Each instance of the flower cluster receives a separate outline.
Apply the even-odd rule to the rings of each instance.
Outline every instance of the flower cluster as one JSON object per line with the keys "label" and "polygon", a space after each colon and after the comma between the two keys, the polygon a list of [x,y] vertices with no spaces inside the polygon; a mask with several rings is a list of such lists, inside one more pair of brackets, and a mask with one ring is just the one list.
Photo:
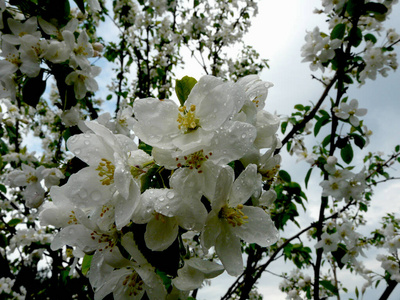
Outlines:
{"label": "flower cluster", "polygon": [[[167,293],[156,268],[145,255],[148,250],[159,252],[173,251],[185,232],[200,242],[200,252],[196,254],[196,247],[191,247],[191,253],[175,253],[185,258],[176,275],[170,274],[174,287],[183,293],[200,287],[203,280],[217,276],[225,270],[232,275],[239,275],[243,270],[241,240],[267,247],[277,241],[278,233],[271,219],[264,209],[252,204],[262,202],[262,174],[268,171],[263,163],[266,158],[261,149],[270,148],[269,160],[278,142],[275,135],[279,122],[277,117],[263,110],[268,89],[272,84],[261,81],[258,76],[252,75],[243,78],[236,83],[226,82],[211,76],[204,76],[195,84],[183,105],[179,106],[172,100],[151,98],[137,99],[133,105],[134,116],[132,130],[141,141],[138,148],[129,131],[114,132],[94,120],[79,124],[83,133],[71,137],[67,142],[68,149],[88,166],[69,177],[67,184],[52,187],[50,191],[52,202],[46,202],[41,209],[40,218],[42,225],[51,225],[62,228],[51,243],[52,249],[58,249],[65,245],[73,247],[75,256],[93,255],[89,275],[97,299],[101,299],[109,293],[143,296],[145,290],[149,299],[161,299]],[[204,255],[212,248],[222,265],[206,260]],[[231,162],[242,165],[242,172],[235,177]],[[162,185],[153,178],[162,177]]]}

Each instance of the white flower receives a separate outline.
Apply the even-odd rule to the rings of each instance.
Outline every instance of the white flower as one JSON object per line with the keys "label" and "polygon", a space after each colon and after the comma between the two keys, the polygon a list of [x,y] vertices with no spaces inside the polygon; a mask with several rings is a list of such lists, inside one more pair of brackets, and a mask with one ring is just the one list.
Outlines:
{"label": "white flower", "polygon": [[221,274],[224,270],[223,266],[211,261],[203,260],[195,257],[184,261],[184,266],[178,270],[178,276],[172,280],[173,283],[178,289],[186,291],[193,290],[200,288],[204,280],[213,278]]}
{"label": "white flower", "polygon": [[338,246],[339,240],[339,235],[335,233],[333,234],[329,234],[326,232],[325,232],[321,235],[321,239],[314,247],[317,249],[322,247],[325,253],[331,252],[336,250]]}
{"label": "white flower", "polygon": [[217,188],[212,203],[212,209],[207,218],[206,225],[201,237],[201,243],[207,249],[214,245],[217,254],[228,273],[235,276],[239,275],[243,269],[243,265],[240,239],[250,243],[255,243],[265,247],[271,245],[277,241],[278,237],[278,232],[270,218],[262,208],[258,207],[252,207],[243,205],[254,193],[258,188],[257,183],[262,184],[257,174],[257,169],[255,165],[249,165],[234,182],[233,171],[229,168],[222,169],[217,179]]}
{"label": "white flower", "polygon": [[7,179],[11,187],[15,187],[22,186],[26,187],[22,193],[26,202],[26,207],[32,207],[37,208],[43,203],[45,191],[42,186],[40,182],[44,179],[43,174],[44,167],[42,166],[36,169],[24,164],[21,165],[22,170],[15,170],[9,173]]}
{"label": "white flower", "polygon": [[67,75],[65,82],[69,85],[74,85],[74,92],[77,99],[81,99],[85,97],[88,91],[93,92],[98,91],[98,85],[94,78],[101,73],[101,68],[97,66],[87,66],[81,70],[76,70]]}
{"label": "white flower", "polygon": [[232,83],[223,81],[212,76],[203,76],[193,88],[184,106],[179,107],[171,100],[160,100],[152,98],[143,99],[139,99],[134,102],[133,107],[137,121],[133,129],[136,135],[146,143],[155,147],[163,149],[177,149],[181,150],[183,155],[193,153],[200,150],[209,145],[217,131],[232,117],[240,110],[247,98],[246,95],[241,87]]}
{"label": "white flower", "polygon": [[70,58],[69,64],[76,69],[78,66],[82,69],[87,69],[90,65],[90,61],[89,63],[88,58],[93,57],[94,51],[92,45],[89,41],[89,38],[85,30],[80,33],[76,44],[75,41],[75,37],[73,33],[65,29],[62,34],[67,46],[70,50]]}
{"label": "white flower", "polygon": [[344,102],[341,103],[339,108],[334,108],[335,114],[337,117],[345,120],[349,119],[350,124],[355,127],[359,126],[360,122],[357,116],[362,116],[366,115],[367,111],[367,109],[362,108],[358,108],[358,102],[356,99],[352,99],[349,104]]}

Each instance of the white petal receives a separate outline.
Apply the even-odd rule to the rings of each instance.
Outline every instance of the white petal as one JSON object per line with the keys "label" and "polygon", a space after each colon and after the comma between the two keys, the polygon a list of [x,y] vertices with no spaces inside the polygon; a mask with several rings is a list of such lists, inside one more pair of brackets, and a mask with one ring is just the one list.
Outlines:
{"label": "white petal", "polygon": [[243,263],[242,256],[240,239],[230,232],[227,224],[223,229],[216,241],[215,249],[217,254],[224,266],[228,274],[233,276],[237,276],[241,274],[243,270]]}
{"label": "white petal", "polygon": [[239,176],[234,182],[232,187],[232,191],[230,195],[229,204],[231,207],[235,207],[239,204],[243,204],[258,190],[261,185],[261,176],[257,172],[257,166],[254,164],[249,164],[246,168]]}
{"label": "white petal", "polygon": [[180,134],[177,120],[179,112],[176,103],[171,100],[160,100],[153,98],[147,98],[145,99],[138,99],[134,101],[133,108],[138,122],[136,122],[133,128],[135,134],[147,144],[158,147],[168,149],[172,148],[171,138],[179,134]]}
{"label": "white petal", "polygon": [[166,249],[173,243],[177,236],[179,228],[175,218],[164,217],[164,220],[156,220],[154,217],[147,225],[145,235],[144,234],[146,244],[148,248],[154,251],[161,251]]}
{"label": "white petal", "polygon": [[241,238],[245,241],[249,243],[256,243],[264,248],[273,244],[278,240],[279,236],[278,230],[275,228],[274,224],[268,214],[262,209],[258,207],[254,207],[244,206],[242,212],[248,217],[247,222],[240,226],[233,227],[232,230],[237,236]]}

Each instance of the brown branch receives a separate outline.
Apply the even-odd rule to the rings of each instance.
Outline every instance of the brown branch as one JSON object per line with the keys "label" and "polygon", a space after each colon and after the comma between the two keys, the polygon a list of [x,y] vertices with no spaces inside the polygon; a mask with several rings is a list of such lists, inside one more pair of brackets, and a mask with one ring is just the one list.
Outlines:
{"label": "brown branch", "polygon": [[281,142],[282,143],[282,147],[278,149],[275,150],[274,155],[279,154],[280,151],[287,142],[300,130],[312,119],[313,119],[316,114],[327,96],[330,90],[338,79],[338,76],[337,71],[334,76],[328,85],[326,85],[325,89],[318,101],[317,103],[309,114],[307,114],[301,122],[296,124],[292,129],[285,137]]}

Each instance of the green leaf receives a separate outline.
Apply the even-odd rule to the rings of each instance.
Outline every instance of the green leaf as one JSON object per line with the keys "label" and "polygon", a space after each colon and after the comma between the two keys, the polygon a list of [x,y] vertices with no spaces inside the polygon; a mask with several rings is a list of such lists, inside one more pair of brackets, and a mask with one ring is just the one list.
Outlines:
{"label": "green leaf", "polygon": [[331,136],[330,134],[326,136],[322,142],[322,146],[325,147],[330,143]]}
{"label": "green leaf", "polygon": [[330,122],[329,116],[328,118],[325,114],[324,116],[319,119],[316,123],[314,127],[314,136],[317,136],[322,126],[323,126]]}
{"label": "green leaf", "polygon": [[283,122],[281,124],[281,130],[282,134],[284,134],[286,130],[288,123],[287,121]]}
{"label": "green leaf", "polygon": [[331,292],[335,295],[339,294],[338,293],[338,289],[331,283],[332,282],[327,280],[324,280],[320,281],[320,283],[323,287]]}
{"label": "green leaf", "polygon": [[387,7],[384,4],[372,2],[369,2],[365,4],[365,11],[368,13],[376,14],[381,15],[387,13],[388,11]]}
{"label": "green leaf", "polygon": [[11,227],[14,227],[18,224],[22,222],[22,220],[17,218],[13,218],[15,219],[11,219],[7,224]]}
{"label": "green leaf", "polygon": [[291,176],[286,171],[282,170],[280,170],[279,173],[279,177],[284,181],[290,183],[291,181]]}
{"label": "green leaf", "polygon": [[176,80],[176,85],[175,90],[181,106],[183,106],[189,95],[192,89],[197,82],[198,81],[194,78],[188,76],[184,76],[181,80]]}
{"label": "green leaf", "polygon": [[5,249],[8,244],[8,241],[6,236],[2,233],[0,235],[0,247],[4,249]]}
{"label": "green leaf", "polygon": [[85,255],[82,262],[82,271],[83,275],[86,275],[88,272],[90,268],[91,263],[93,256],[94,255],[90,255],[86,254]]}
{"label": "green leaf", "polygon": [[349,135],[354,139],[355,146],[356,145],[361,149],[363,149],[366,143],[365,139],[359,135],[354,133]]}
{"label": "green leaf", "polygon": [[312,172],[313,170],[313,168],[310,168],[307,173],[305,177],[305,185],[306,189],[308,187],[308,183]]}
{"label": "green leaf", "polygon": [[365,35],[364,38],[365,41],[371,41],[374,45],[377,41],[376,37],[372,34],[369,33]]}
{"label": "green leaf", "polygon": [[344,37],[344,36],[346,29],[346,25],[341,23],[339,24],[337,24],[333,29],[330,36],[331,40],[336,39],[340,39],[341,41]]}
{"label": "green leaf", "polygon": [[354,155],[353,152],[353,150],[350,144],[348,143],[347,145],[342,148],[340,153],[342,158],[344,162],[348,164],[351,163],[352,160]]}
{"label": "green leaf", "polygon": [[0,191],[4,193],[7,193],[7,191],[6,187],[2,184],[0,184]]}
{"label": "green leaf", "polygon": [[363,36],[362,37],[362,32],[360,28],[357,28],[356,33],[356,37],[353,41],[352,39],[352,44],[354,47],[358,47],[361,44]]}
{"label": "green leaf", "polygon": [[148,145],[142,141],[140,141],[138,147],[138,149],[142,150],[151,156],[152,152],[153,147],[149,145]]}
{"label": "green leaf", "polygon": [[350,0],[347,2],[346,9],[346,10],[350,17],[352,17],[358,10],[359,12],[361,8],[361,4],[359,0]]}
{"label": "green leaf", "polygon": [[300,104],[298,104],[294,106],[294,108],[300,111],[304,110],[304,106]]}

